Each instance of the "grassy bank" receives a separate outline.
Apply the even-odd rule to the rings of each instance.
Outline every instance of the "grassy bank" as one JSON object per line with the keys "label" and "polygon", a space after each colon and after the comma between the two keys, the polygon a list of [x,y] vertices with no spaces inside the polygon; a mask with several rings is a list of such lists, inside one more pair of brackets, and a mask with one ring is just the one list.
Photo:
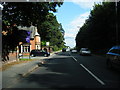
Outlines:
{"label": "grassy bank", "polygon": [[28,61],[33,59],[24,58],[21,58],[20,61]]}

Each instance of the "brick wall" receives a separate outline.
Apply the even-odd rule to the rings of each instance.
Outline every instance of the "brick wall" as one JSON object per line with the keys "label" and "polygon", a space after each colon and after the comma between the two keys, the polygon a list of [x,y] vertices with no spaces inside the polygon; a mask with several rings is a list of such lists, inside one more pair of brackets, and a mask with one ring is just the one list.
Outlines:
{"label": "brick wall", "polygon": [[35,49],[35,38],[34,40],[30,40],[31,46],[31,50]]}

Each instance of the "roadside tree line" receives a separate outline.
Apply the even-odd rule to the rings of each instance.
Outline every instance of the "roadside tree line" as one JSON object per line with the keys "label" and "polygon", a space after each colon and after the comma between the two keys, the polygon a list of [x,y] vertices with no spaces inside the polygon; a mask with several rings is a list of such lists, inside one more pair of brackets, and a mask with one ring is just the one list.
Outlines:
{"label": "roadside tree line", "polygon": [[113,47],[112,46],[120,44],[120,2],[117,2],[117,6],[116,8],[116,3],[114,2],[101,2],[103,3],[95,4],[93,10],[91,10],[89,17],[85,22],[83,26],[79,29],[79,31],[76,36],[76,47],[79,52],[80,48],[85,47],[86,47],[92,50],[93,53],[98,53],[103,54],[107,52],[109,48]]}

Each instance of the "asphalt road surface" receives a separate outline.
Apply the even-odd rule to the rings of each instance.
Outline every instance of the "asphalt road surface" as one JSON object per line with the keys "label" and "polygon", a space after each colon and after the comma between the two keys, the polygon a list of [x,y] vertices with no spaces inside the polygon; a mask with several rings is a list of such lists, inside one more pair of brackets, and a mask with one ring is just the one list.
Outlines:
{"label": "asphalt road surface", "polygon": [[45,64],[44,64],[26,76],[22,78],[14,85],[10,88],[47,88],[51,89],[68,88],[105,88],[119,88],[120,86],[120,72],[116,70],[110,70],[106,68],[106,63],[105,65],[106,60],[105,58],[97,56],[91,55],[93,56],[81,56],[78,54],[76,54],[68,52],[60,52],[52,57],[44,60],[45,62]]}

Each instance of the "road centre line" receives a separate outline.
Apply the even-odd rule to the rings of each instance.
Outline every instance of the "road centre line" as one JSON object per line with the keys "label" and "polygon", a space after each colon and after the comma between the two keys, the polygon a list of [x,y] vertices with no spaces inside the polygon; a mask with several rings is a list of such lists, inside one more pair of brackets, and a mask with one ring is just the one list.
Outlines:
{"label": "road centre line", "polygon": [[[89,70],[82,64],[79,65],[84,68],[87,72],[97,80],[100,84],[105,85],[105,83],[96,76]],[[75,59],[72,55],[72,58],[76,61],[78,60],[76,59]]]}

